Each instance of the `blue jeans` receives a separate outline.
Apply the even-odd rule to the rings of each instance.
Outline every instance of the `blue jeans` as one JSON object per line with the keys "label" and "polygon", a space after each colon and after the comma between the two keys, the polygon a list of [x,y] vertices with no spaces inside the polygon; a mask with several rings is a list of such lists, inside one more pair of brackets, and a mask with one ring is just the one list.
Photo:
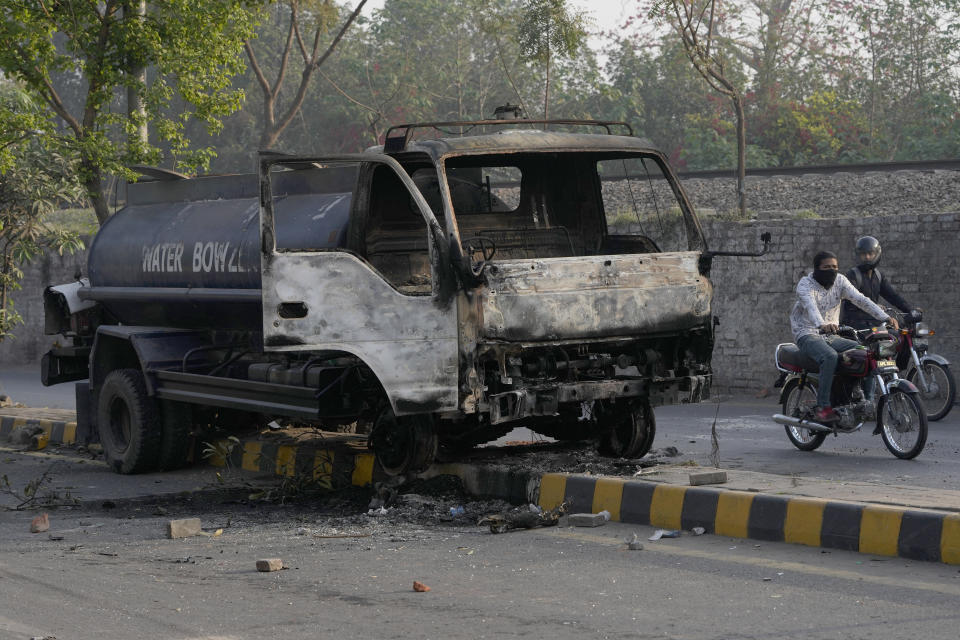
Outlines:
{"label": "blue jeans", "polygon": [[817,405],[821,407],[830,406],[830,398],[833,379],[837,364],[839,353],[860,345],[855,341],[834,335],[810,335],[800,336],[797,341],[797,345],[801,352],[816,361],[819,366],[818,382]]}

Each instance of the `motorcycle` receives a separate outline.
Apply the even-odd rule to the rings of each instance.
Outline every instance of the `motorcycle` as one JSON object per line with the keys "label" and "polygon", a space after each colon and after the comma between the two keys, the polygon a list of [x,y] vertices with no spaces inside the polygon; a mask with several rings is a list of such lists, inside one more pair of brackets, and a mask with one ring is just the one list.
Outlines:
{"label": "motorcycle", "polygon": [[936,333],[922,319],[922,314],[918,309],[903,316],[901,333],[906,337],[901,343],[901,350],[897,355],[897,364],[900,370],[905,372],[905,378],[914,384],[919,390],[929,421],[936,421],[945,417],[951,410],[956,398],[956,383],[948,361],[942,356],[929,353],[928,338]]}
{"label": "motorcycle", "polygon": [[[849,327],[840,327],[839,335],[858,341],[861,345],[840,353],[831,390],[831,405],[840,418],[837,422],[823,423],[814,420],[819,366],[813,359],[805,355],[792,343],[778,344],[775,354],[776,365],[781,374],[774,386],[782,389],[780,397],[783,413],[774,415],[772,420],[783,425],[792,444],[802,451],[813,451],[821,445],[828,434],[852,433],[857,431],[875,414],[877,425],[872,435],[881,435],[888,450],[899,459],[911,459],[917,456],[925,446],[928,430],[927,414],[921,401],[919,389],[909,380],[900,378],[896,357],[908,339],[906,334],[892,335],[884,327],[857,331]],[[865,399],[861,387],[861,380],[872,375],[876,381],[877,406]]]}

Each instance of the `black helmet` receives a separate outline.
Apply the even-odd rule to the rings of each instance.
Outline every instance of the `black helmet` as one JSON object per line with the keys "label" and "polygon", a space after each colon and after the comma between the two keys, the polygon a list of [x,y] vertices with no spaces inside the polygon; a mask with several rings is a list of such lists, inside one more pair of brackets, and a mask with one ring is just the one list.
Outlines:
{"label": "black helmet", "polygon": [[855,251],[858,267],[862,270],[867,270],[875,268],[879,263],[881,255],[881,246],[879,242],[875,237],[869,236],[863,236],[858,239],[856,243]]}

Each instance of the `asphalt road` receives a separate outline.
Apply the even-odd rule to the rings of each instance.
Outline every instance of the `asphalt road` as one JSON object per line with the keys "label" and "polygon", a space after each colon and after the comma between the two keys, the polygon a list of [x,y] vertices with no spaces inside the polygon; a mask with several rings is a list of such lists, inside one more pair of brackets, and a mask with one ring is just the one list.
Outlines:
{"label": "asphalt road", "polygon": [[721,403],[662,407],[656,409],[657,435],[654,448],[673,446],[702,464],[708,464],[711,447],[710,429],[716,415],[721,467],[785,475],[812,476],[842,481],[862,481],[956,489],[960,484],[960,412],[957,407],[943,420],[930,423],[927,445],[919,457],[909,461],[896,459],[885,447],[880,436],[872,436],[874,424],[868,422],[860,432],[828,437],[822,446],[815,452],[799,452],[787,439],[784,428],[771,420],[772,415],[781,411],[776,398],[761,399],[732,399]]}
{"label": "asphalt road", "polygon": [[0,368],[0,395],[8,395],[14,402],[18,402],[30,407],[42,408],[75,409],[75,383],[71,382],[45,387],[40,383],[40,368],[39,364],[33,365],[4,366]]}
{"label": "asphalt road", "polygon": [[[151,516],[150,506],[126,512],[53,512],[51,533],[64,539],[26,532],[32,513],[0,512],[0,639],[52,636],[59,638],[234,640],[270,638],[511,638],[804,639],[956,638],[960,576],[956,567],[714,536],[646,541],[653,529],[613,523],[592,529],[562,527],[494,535],[467,522],[451,525],[347,519],[317,503],[311,508],[206,506],[201,516],[208,531],[223,527],[222,536],[169,540],[163,534],[166,519],[199,514],[186,510]],[[280,557],[288,570],[258,574],[256,558]],[[628,551],[622,540],[635,532],[645,541],[643,551]],[[430,593],[413,592],[414,579],[431,586]]]}

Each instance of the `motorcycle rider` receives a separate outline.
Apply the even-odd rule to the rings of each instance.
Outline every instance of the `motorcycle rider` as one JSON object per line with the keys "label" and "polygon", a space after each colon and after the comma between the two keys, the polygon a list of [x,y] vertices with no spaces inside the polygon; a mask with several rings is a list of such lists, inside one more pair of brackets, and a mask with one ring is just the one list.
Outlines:
{"label": "motorcycle rider", "polygon": [[838,327],[841,302],[847,300],[878,320],[885,321],[898,330],[899,326],[895,318],[889,316],[876,304],[857,290],[846,277],[838,273],[838,261],[834,252],[820,251],[813,259],[814,271],[800,280],[796,287],[797,299],[790,316],[791,328],[794,340],[801,352],[816,361],[819,366],[817,404],[813,417],[819,422],[834,422],[840,418],[830,405],[830,395],[839,353],[858,346],[858,342],[835,335]]}
{"label": "motorcycle rider", "polygon": [[[875,237],[863,236],[856,241],[855,252],[858,264],[847,272],[846,276],[856,287],[863,294],[876,304],[882,298],[904,313],[911,313],[913,308],[893,287],[890,282],[877,268],[881,255],[881,245]],[[875,327],[875,320],[846,300],[841,307],[841,324],[850,326],[859,330]],[[871,377],[866,377],[862,384],[865,399],[872,400],[876,381]]]}

